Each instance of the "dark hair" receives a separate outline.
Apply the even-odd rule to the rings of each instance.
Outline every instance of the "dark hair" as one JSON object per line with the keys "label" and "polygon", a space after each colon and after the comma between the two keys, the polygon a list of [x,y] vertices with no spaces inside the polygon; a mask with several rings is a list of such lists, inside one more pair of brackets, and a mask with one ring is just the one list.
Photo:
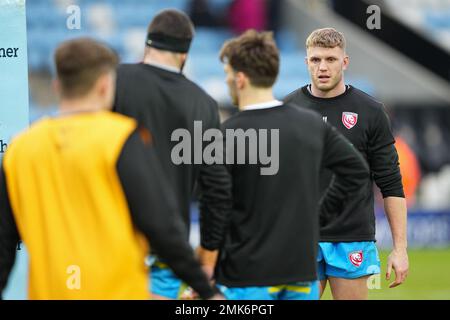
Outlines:
{"label": "dark hair", "polygon": [[57,49],[54,58],[56,66],[57,74],[61,87],[62,95],[67,98],[72,98],[82,96],[88,93],[100,76],[108,72],[116,69],[119,60],[116,54],[108,47],[92,39],[86,38],[80,38],[73,40],[67,41],[61,44]]}
{"label": "dark hair", "polygon": [[280,61],[278,49],[274,40],[272,32],[257,32],[254,30],[248,30],[240,36],[227,41],[223,46],[220,53],[220,57],[221,61],[229,64],[233,70],[245,73],[249,78],[252,85],[265,88],[273,86],[278,75]]}
{"label": "dark hair", "polygon": [[190,18],[183,12],[178,10],[172,9],[166,9],[157,14],[153,19],[150,24],[148,28],[148,34],[153,33],[157,33],[161,34],[175,38],[184,39],[192,39],[194,35],[194,26]]}

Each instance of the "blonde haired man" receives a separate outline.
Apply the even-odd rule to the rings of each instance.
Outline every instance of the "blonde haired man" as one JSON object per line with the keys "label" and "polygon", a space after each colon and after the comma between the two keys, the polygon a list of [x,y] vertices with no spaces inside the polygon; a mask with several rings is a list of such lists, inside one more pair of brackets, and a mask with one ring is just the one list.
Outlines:
{"label": "blonde haired man", "polygon": [[[396,149],[388,118],[383,105],[367,94],[344,82],[344,72],[349,64],[349,58],[345,50],[346,44],[344,35],[332,28],[316,29],[306,40],[306,62],[312,83],[293,92],[286,97],[284,101],[294,103],[303,108],[314,110],[320,113],[325,121],[336,127],[363,155],[370,167],[371,174],[364,187],[356,197],[349,197],[338,193],[339,204],[329,210],[330,214],[322,215],[318,258],[319,268],[319,277],[322,294],[328,279],[334,299],[366,299],[368,295],[367,280],[369,276],[380,272],[378,253],[375,244],[375,222],[372,185],[374,181],[380,189],[384,199],[384,206],[391,228],[394,248],[388,259],[386,278],[389,279],[393,268],[397,279],[389,287],[396,287],[405,281],[408,271],[408,263],[406,229],[406,220],[407,212]],[[340,179],[324,168],[321,178],[321,188],[324,192],[333,180],[334,190],[339,190]]]}
{"label": "blonde haired man", "polygon": [[[341,190],[347,193],[355,193],[363,187],[363,182],[368,176],[368,168],[361,156],[338,131],[323,122],[318,114],[275,100],[272,88],[277,79],[280,59],[278,49],[271,33],[249,30],[240,36],[225,42],[220,54],[226,76],[226,81],[233,103],[238,106],[239,112],[223,123],[223,132],[239,132],[243,133],[260,132],[270,133],[270,138],[250,138],[243,149],[227,142],[226,150],[227,168],[233,180],[233,205],[230,218],[221,225],[220,229],[224,231],[223,245],[208,249],[220,250],[215,271],[215,278],[227,299],[247,300],[302,300],[319,298],[319,289],[316,270],[316,257],[319,232],[319,173],[322,165],[342,178]],[[267,169],[267,164],[260,162],[241,164],[239,157],[250,158],[256,144],[261,152],[264,145],[270,148],[272,156],[277,155],[277,170],[263,176],[261,170]],[[324,197],[322,208],[333,207],[334,198]]]}

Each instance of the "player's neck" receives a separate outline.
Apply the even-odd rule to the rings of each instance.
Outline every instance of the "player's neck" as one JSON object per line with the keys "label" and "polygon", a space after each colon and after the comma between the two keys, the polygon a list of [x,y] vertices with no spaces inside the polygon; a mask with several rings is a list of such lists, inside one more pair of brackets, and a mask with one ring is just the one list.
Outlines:
{"label": "player's neck", "polygon": [[88,97],[79,98],[71,99],[61,99],[59,106],[59,113],[64,114],[82,112],[91,112],[102,111],[112,109],[107,107],[105,102],[100,99],[90,96]]}
{"label": "player's neck", "polygon": [[275,100],[273,93],[272,88],[267,88],[269,89],[255,89],[249,90],[245,92],[241,92],[241,94],[239,98],[239,108],[240,110],[244,110],[246,106],[257,104],[259,104],[269,102]]}
{"label": "player's neck", "polygon": [[311,94],[316,97],[321,98],[332,98],[338,96],[346,92],[346,87],[344,82],[342,79],[336,87],[331,90],[327,91],[323,91],[318,88],[313,84],[312,83],[310,87],[311,89]]}
{"label": "player's neck", "polygon": [[156,65],[160,65],[178,70],[181,68],[180,61],[177,60],[173,54],[169,53],[161,52],[158,50],[153,49],[146,51],[146,52],[144,56],[143,63],[145,64]]}

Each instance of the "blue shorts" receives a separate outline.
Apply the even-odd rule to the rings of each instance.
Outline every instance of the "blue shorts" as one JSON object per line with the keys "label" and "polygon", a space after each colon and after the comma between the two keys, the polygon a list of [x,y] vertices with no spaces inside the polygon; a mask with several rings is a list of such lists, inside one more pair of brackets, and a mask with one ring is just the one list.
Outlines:
{"label": "blue shorts", "polygon": [[319,300],[319,284],[317,280],[312,282],[298,282],[290,284],[273,286],[242,287],[226,287],[222,285],[218,285],[219,288],[228,300]]}
{"label": "blue shorts", "polygon": [[161,262],[157,260],[152,263],[151,270],[151,293],[157,295],[165,297],[171,299],[179,299],[186,289],[188,291],[188,286],[177,277],[168,266]]}
{"label": "blue shorts", "polygon": [[331,242],[319,242],[319,248],[317,257],[318,267],[318,280],[324,280],[331,277],[350,279],[354,279],[374,274],[380,274],[380,262],[377,249],[375,244],[372,240],[368,242],[339,242],[335,243]]}

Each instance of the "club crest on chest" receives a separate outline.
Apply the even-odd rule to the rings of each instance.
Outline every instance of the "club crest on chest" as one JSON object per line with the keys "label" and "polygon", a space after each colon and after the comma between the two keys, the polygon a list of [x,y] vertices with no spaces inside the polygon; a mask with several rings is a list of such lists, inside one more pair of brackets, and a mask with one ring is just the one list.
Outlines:
{"label": "club crest on chest", "polygon": [[349,112],[343,112],[342,115],[342,122],[344,126],[348,129],[350,129],[354,127],[357,123],[358,119],[358,115],[357,113]]}

